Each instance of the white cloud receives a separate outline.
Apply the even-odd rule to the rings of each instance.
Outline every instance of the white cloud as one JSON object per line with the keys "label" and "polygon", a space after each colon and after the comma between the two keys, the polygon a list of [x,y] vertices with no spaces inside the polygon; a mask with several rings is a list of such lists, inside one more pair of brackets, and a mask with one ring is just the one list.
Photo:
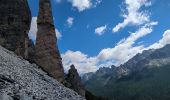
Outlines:
{"label": "white cloud", "polygon": [[151,33],[153,31],[152,26],[151,27],[148,23],[148,25],[146,25],[142,27],[137,31],[135,33],[131,33],[131,34],[128,38],[124,39],[123,39],[113,48],[108,48],[104,49],[99,53],[98,58],[98,59],[104,61],[102,60],[107,61],[111,61],[115,62],[112,64],[116,65],[119,65],[124,63],[130,59],[131,58],[138,53],[143,52],[141,51],[145,48],[144,47],[143,45],[136,46],[132,46],[134,45],[136,40],[140,39],[142,37],[146,36],[146,35]]}
{"label": "white cloud", "polygon": [[121,29],[125,27],[130,24],[135,25],[141,25],[146,23],[150,21],[150,20],[149,16],[150,17],[148,13],[145,12],[147,11],[141,11],[141,7],[145,6],[146,7],[151,5],[151,4],[150,0],[125,0],[126,9],[124,10],[128,13],[123,13],[123,15],[122,15],[124,19],[124,21],[120,23],[119,23],[114,27],[112,31],[115,32],[117,32]]}
{"label": "white cloud", "polygon": [[71,2],[73,7],[77,8],[80,12],[90,8],[92,5],[91,0],[69,0],[67,1]]}
{"label": "white cloud", "polygon": [[34,41],[36,40],[37,28],[37,17],[32,17],[31,25],[30,30],[28,35],[30,36],[28,37]]}
{"label": "white cloud", "polygon": [[63,36],[62,35],[59,31],[58,29],[55,29],[57,39],[59,39]]}
{"label": "white cloud", "polygon": [[[37,30],[38,30],[37,27],[37,17],[32,17],[31,25],[30,30],[28,35],[30,36],[28,37],[34,41],[36,40]],[[56,35],[56,36],[59,40],[62,36],[60,32],[59,33],[58,29],[55,29]]]}
{"label": "white cloud", "polygon": [[[102,0],[68,0],[72,5],[72,7],[77,8],[79,12],[81,12],[87,9],[88,9],[96,7],[98,7],[96,6],[102,2]],[[93,1],[93,2],[92,3],[92,1]]]}
{"label": "white cloud", "polygon": [[95,33],[99,35],[103,35],[105,33],[107,29],[107,25],[99,27],[98,26],[95,30]]}
{"label": "white cloud", "polygon": [[68,26],[71,27],[73,25],[74,19],[73,17],[68,17],[67,22]]}
{"label": "white cloud", "polygon": [[79,51],[75,52],[71,51],[68,51],[64,54],[62,54],[64,66],[67,66],[65,67],[68,71],[68,69],[71,64],[75,64],[76,67],[77,65],[77,69],[80,73],[91,72],[95,71],[100,67],[106,66],[105,67],[112,65],[117,65],[117,66],[124,63],[134,56],[138,53],[139,53],[146,49],[143,45],[134,46],[135,42],[139,39],[149,34],[154,30],[152,28],[154,24],[155,25],[159,24],[155,22],[150,22],[152,23],[147,24],[142,27],[137,31],[133,33],[128,37],[123,39],[119,42],[118,42],[116,46],[112,48],[106,48],[100,51],[100,53],[96,56],[92,57],[88,57],[88,55],[84,54]]}
{"label": "white cloud", "polygon": [[152,44],[151,47],[150,45],[148,49],[158,49],[163,47],[168,44],[170,44],[170,30],[166,30],[163,35],[163,38],[158,41],[159,42]]}
{"label": "white cloud", "polygon": [[70,65],[74,64],[79,73],[84,74],[82,73],[93,72],[97,70],[96,62],[96,59],[91,57],[89,57],[85,54],[84,54],[79,51],[74,52],[69,50],[66,52],[67,53],[60,55],[62,56],[63,64],[66,72],[67,71],[68,71],[70,67]]}
{"label": "white cloud", "polygon": [[57,4],[58,3],[61,3],[62,0],[55,0]]}

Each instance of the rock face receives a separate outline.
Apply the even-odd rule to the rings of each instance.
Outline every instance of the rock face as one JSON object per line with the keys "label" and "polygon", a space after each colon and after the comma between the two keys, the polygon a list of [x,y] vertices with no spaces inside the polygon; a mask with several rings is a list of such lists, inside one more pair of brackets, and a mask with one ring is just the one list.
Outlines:
{"label": "rock face", "polygon": [[35,62],[35,46],[32,40],[30,39],[29,39],[28,43],[28,47],[27,51],[28,49],[28,53],[27,60],[29,60],[31,62]]}
{"label": "rock face", "polygon": [[28,6],[27,0],[0,0],[0,45],[10,50],[15,51],[15,54],[16,52],[18,56],[19,55],[25,58],[28,58],[28,36],[27,34],[30,28],[31,18],[31,14],[30,10]]}
{"label": "rock face", "polygon": [[36,45],[35,47],[36,51],[36,63],[40,66],[53,77],[59,81],[61,82],[63,80],[64,76],[64,71],[62,63],[62,59],[61,59],[59,51],[56,43],[57,39],[55,33],[55,29],[53,21],[51,6],[50,0],[39,0],[39,13],[37,21],[38,30],[37,34]]}
{"label": "rock face", "polygon": [[71,65],[67,75],[66,80],[69,84],[66,86],[72,89],[82,96],[85,97],[85,90],[84,86],[81,81],[81,78],[78,73],[74,65]]}
{"label": "rock face", "polygon": [[14,53],[7,50],[0,46],[0,100],[85,100],[84,98],[80,96],[75,92],[67,88],[62,85],[55,79],[52,78],[48,76],[45,72],[38,68],[38,66],[34,64],[30,64],[28,61],[24,60],[20,57],[16,56]]}

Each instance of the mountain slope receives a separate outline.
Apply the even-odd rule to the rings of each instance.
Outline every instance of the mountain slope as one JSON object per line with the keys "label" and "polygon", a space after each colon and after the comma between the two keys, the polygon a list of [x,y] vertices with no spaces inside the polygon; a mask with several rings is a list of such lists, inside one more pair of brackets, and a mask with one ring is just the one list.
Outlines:
{"label": "mountain slope", "polygon": [[[166,45],[166,46],[160,49],[154,50],[147,50],[140,54],[138,54],[124,64],[118,67],[104,68],[99,69],[97,72],[92,75],[90,79],[84,82],[86,86],[86,89],[95,94],[95,95],[102,96],[106,97],[112,100],[123,100],[170,100],[170,78],[169,80],[170,72],[170,45]],[[100,74],[99,76],[99,72],[100,70]]]}
{"label": "mountain slope", "polygon": [[27,61],[17,56],[12,52],[9,51],[5,49],[0,46],[0,100],[86,100],[80,96],[75,92],[67,88],[66,88],[54,79],[50,77],[44,72],[40,69],[35,64],[31,64]]}

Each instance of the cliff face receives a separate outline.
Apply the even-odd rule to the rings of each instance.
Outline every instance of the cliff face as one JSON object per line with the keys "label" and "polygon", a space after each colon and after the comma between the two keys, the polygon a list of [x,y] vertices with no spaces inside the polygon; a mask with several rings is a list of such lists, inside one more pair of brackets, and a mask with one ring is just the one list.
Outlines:
{"label": "cliff face", "polygon": [[80,96],[75,92],[67,88],[62,85],[55,79],[50,77],[36,65],[35,64],[31,64],[27,61],[22,59],[14,54],[14,53],[9,51],[5,49],[0,46],[0,100],[85,100],[84,98]]}
{"label": "cliff face", "polygon": [[82,96],[85,97],[85,90],[84,86],[81,81],[81,78],[78,73],[74,65],[71,65],[67,75],[66,78],[67,84],[65,84],[67,88],[68,87],[72,89]]}
{"label": "cliff face", "polygon": [[57,45],[56,41],[57,41],[56,35],[55,33],[55,29],[53,21],[51,6],[51,4],[50,0],[40,0],[39,3],[39,12],[37,22],[38,29],[36,43],[35,50],[36,48],[36,63],[39,65],[47,72],[53,77],[59,81],[61,82],[63,80],[64,76],[64,71],[62,63],[62,59],[61,59],[59,51]]}
{"label": "cliff face", "polygon": [[29,30],[31,21],[31,14],[30,10],[28,6],[27,0],[0,0],[0,45],[1,45],[6,48],[10,50],[15,52],[16,54],[25,58],[28,59],[28,36],[27,34]]}

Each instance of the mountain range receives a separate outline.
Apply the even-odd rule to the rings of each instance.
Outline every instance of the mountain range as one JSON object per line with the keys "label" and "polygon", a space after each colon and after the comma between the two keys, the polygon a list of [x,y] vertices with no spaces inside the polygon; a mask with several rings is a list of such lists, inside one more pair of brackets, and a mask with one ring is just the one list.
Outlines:
{"label": "mountain range", "polygon": [[85,85],[86,89],[98,96],[102,96],[111,100],[170,100],[170,81],[168,76],[170,76],[170,44],[169,44],[164,47],[159,49],[152,49],[143,51],[143,52],[138,54],[125,63],[117,67],[113,65],[110,67],[103,67],[94,73],[89,73],[85,74],[82,78]]}

